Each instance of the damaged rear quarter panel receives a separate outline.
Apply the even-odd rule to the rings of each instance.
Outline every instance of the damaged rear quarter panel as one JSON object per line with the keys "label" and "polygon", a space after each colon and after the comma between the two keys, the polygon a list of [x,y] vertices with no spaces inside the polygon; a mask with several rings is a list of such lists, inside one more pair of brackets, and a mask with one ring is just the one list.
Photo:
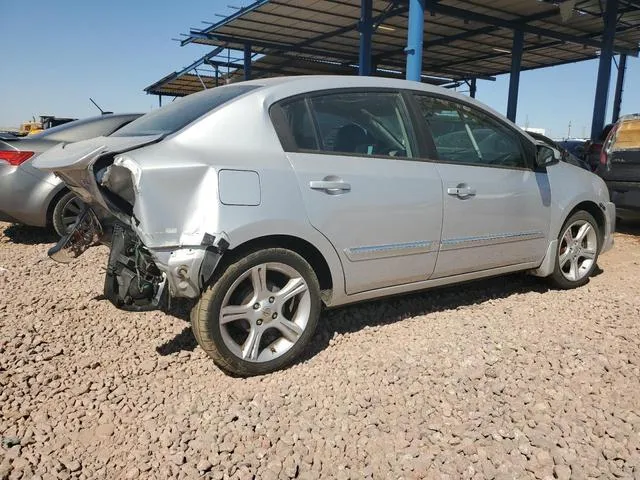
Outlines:
{"label": "damaged rear quarter panel", "polygon": [[[133,213],[140,224],[135,228],[145,245],[151,249],[163,249],[177,247],[199,247],[205,234],[225,237],[232,249],[250,240],[272,235],[291,235],[310,242],[322,253],[332,272],[334,291],[342,292],[344,281],[341,265],[335,251],[329,242],[309,224],[299,190],[297,181],[269,118],[267,101],[261,95],[253,94],[221,107],[178,133],[168,137],[159,143],[127,153],[142,169]],[[225,205],[219,200],[218,175],[221,170],[255,172],[259,180],[259,205]]]}

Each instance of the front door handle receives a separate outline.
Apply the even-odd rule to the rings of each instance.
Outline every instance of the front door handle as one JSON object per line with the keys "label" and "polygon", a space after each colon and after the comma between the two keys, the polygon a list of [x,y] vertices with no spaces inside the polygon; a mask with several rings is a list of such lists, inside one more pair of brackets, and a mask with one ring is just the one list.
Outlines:
{"label": "front door handle", "polygon": [[460,184],[456,187],[451,187],[447,189],[447,194],[459,197],[460,198],[467,198],[476,195],[476,190],[472,188],[465,184]]}
{"label": "front door handle", "polygon": [[351,191],[351,185],[341,180],[321,180],[319,181],[310,181],[308,186],[312,189],[317,190],[323,190],[327,193],[332,194],[336,194]]}

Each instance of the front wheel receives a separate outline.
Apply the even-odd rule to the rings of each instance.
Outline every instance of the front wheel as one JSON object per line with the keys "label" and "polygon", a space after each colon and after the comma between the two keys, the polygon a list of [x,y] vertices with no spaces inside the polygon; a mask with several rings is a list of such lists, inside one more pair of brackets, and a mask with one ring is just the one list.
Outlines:
{"label": "front wheel", "polygon": [[587,283],[597,264],[599,248],[602,242],[600,233],[597,223],[591,214],[585,211],[578,211],[568,218],[560,231],[554,271],[549,279],[557,288],[568,289],[578,287]]}
{"label": "front wheel", "polygon": [[216,276],[191,312],[191,321],[194,335],[199,344],[221,369],[232,374],[242,376],[260,375],[280,369],[290,364],[301,352],[314,334],[321,309],[320,289],[316,275],[304,258],[292,251],[278,248],[256,250],[234,261]]}

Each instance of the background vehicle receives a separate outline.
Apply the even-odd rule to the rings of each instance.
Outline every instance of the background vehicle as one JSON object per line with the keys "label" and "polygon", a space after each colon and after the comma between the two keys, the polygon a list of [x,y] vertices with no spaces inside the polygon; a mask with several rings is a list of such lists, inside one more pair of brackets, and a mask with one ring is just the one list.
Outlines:
{"label": "background vehicle", "polygon": [[611,130],[603,145],[596,173],[604,179],[609,189],[611,201],[615,203],[618,216],[622,219],[640,219],[640,114],[622,116]]}
{"label": "background vehicle", "polygon": [[585,152],[584,156],[584,160],[589,164],[592,171],[594,171],[597,169],[600,159],[600,155],[603,144],[614,124],[607,124],[599,136],[596,140],[591,140],[587,141],[584,147]]}
{"label": "background vehicle", "polygon": [[18,132],[20,136],[33,135],[40,133],[45,130],[77,120],[74,118],[57,117],[49,115],[41,115],[39,121],[36,121],[35,118],[31,121],[24,122],[22,123]]}
{"label": "background vehicle", "polygon": [[537,140],[541,141],[555,149],[561,152],[561,160],[584,169],[591,171],[590,166],[583,160],[570,152],[565,148],[561,144],[561,142],[556,142],[549,138],[544,135],[534,132],[528,131],[527,133],[532,137]]}
{"label": "background vehicle", "polygon": [[105,281],[105,297],[124,310],[155,309],[166,296],[198,299],[191,315],[193,332],[200,345],[223,370],[239,375],[259,375],[291,364],[312,337],[322,308],[517,271],[529,271],[564,289],[584,285],[595,268],[598,255],[612,247],[615,210],[603,181],[592,173],[563,163],[557,151],[534,140],[511,122],[473,99],[430,85],[377,77],[305,76],[242,82],[195,93],[142,117],[111,135],[52,149],[36,161],[37,167],[56,172],[93,209],[83,214],[74,231],[49,252],[58,261],[69,262],[98,240],[112,246]]}
{"label": "background vehicle", "polygon": [[560,146],[579,159],[584,161],[586,140],[574,139],[568,139],[564,140],[555,142]]}
{"label": "background vehicle", "polygon": [[41,153],[61,143],[69,143],[104,135],[108,135],[140,116],[142,114],[120,114],[102,116],[79,120],[48,129],[38,134],[25,137],[11,137],[7,135],[0,138],[0,220],[42,227],[50,225],[61,235],[72,225],[82,207],[81,203],[57,177],[51,173],[46,173],[33,167],[31,162]]}

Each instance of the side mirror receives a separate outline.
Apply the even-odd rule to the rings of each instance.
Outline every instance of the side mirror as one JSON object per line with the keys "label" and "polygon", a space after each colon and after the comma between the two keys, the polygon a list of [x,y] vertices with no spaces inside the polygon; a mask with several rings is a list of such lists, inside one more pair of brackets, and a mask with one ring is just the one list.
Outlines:
{"label": "side mirror", "polygon": [[537,144],[536,166],[540,167],[544,167],[558,163],[561,159],[561,152],[544,144]]}

